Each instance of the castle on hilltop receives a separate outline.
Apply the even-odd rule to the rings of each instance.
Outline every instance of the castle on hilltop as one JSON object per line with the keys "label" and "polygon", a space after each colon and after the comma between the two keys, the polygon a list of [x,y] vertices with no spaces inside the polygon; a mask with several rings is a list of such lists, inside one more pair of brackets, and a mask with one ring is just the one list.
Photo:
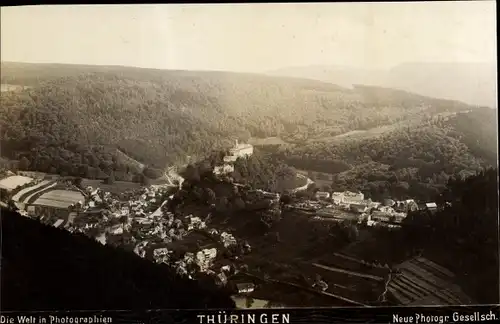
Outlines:
{"label": "castle on hilltop", "polygon": [[250,144],[239,144],[237,139],[235,142],[235,146],[229,150],[229,155],[224,157],[224,165],[215,167],[214,172],[217,174],[230,173],[234,171],[234,166],[232,165],[238,158],[242,157],[251,156],[253,153],[253,146]]}
{"label": "castle on hilltop", "polygon": [[228,162],[227,163],[236,161],[236,159],[240,157],[251,156],[253,153],[253,146],[250,144],[239,144],[237,139],[235,142],[235,146],[234,147],[230,149],[230,154],[224,158],[224,162]]}

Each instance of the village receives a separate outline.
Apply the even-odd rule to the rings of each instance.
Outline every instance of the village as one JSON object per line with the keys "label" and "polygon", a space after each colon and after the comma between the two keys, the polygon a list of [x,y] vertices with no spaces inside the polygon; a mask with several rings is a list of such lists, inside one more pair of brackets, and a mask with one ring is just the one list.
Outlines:
{"label": "village", "polygon": [[349,191],[343,192],[325,192],[319,191],[315,193],[313,200],[307,199],[294,199],[299,201],[286,206],[289,209],[299,211],[310,215],[314,220],[333,221],[355,220],[358,224],[362,224],[368,226],[382,226],[392,228],[398,228],[403,220],[407,217],[409,211],[426,210],[432,213],[439,209],[435,202],[418,203],[411,199],[401,201],[397,201],[390,199],[386,199],[382,202],[377,202],[370,199],[365,199],[364,194]]}
{"label": "village", "polygon": [[[215,247],[219,245],[225,250],[237,245],[235,238],[229,233],[208,228],[204,221],[191,215],[176,216],[167,210],[166,206],[173,193],[171,185],[154,185],[118,195],[95,188],[89,187],[82,190],[76,186],[63,181],[33,178],[8,172],[6,177],[0,181],[2,192],[2,206],[15,208],[23,216],[36,219],[43,223],[75,233],[82,233],[104,244],[112,244],[133,250],[138,256],[174,266],[178,273],[192,277],[199,272],[213,275],[222,285],[227,283],[226,274],[234,270],[228,265],[221,266],[215,271],[211,269],[219,251]],[[171,258],[176,249],[171,247],[184,240],[196,241],[197,246],[204,239],[208,239],[210,245],[205,244],[197,251],[184,253],[183,257]],[[247,244],[243,249],[251,249]]]}
{"label": "village", "polygon": [[[178,273],[195,280],[206,274],[219,285],[231,289],[240,308],[251,307],[250,298],[256,307],[271,304],[275,307],[282,305],[279,298],[269,298],[269,289],[275,285],[283,285],[331,300],[342,300],[348,304],[362,305],[366,306],[374,302],[355,301],[359,291],[370,291],[376,304],[387,301],[385,295],[389,292],[396,304],[408,304],[428,296],[433,291],[428,280],[440,281],[432,272],[447,273],[441,267],[423,258],[407,262],[407,279],[394,280],[394,267],[361,259],[354,253],[333,253],[330,263],[309,262],[305,267],[307,273],[316,273],[316,278],[297,283],[263,277],[245,262],[254,249],[247,240],[239,239],[227,229],[212,227],[210,212],[203,217],[171,212],[168,205],[183,182],[181,177],[176,186],[171,182],[130,189],[118,194],[90,186],[83,187],[70,180],[34,172],[6,172],[0,182],[3,206],[18,210],[21,215],[36,219],[43,223],[75,233],[82,233],[104,244],[108,244],[129,250],[141,257],[159,263],[165,263],[175,268]],[[301,198],[298,192],[292,193],[290,201],[284,203],[280,194],[255,189],[249,191],[256,203],[262,202],[266,208],[281,206],[280,210],[298,213],[310,221],[328,224],[332,222],[342,223],[349,222],[368,230],[372,227],[384,227],[396,230],[409,212],[424,209],[432,213],[438,209],[435,203],[419,204],[413,200],[397,201],[388,198],[382,202],[375,202],[365,198],[362,193],[316,191],[313,197]],[[232,172],[232,163],[239,157],[250,156],[254,152],[251,145],[237,143],[224,160],[225,165],[214,167],[214,175],[219,176]],[[438,299],[444,303],[458,299],[438,293]],[[422,282],[421,273],[426,273],[429,279]],[[427,293],[415,293],[427,285]],[[417,288],[413,288],[408,280],[416,282]],[[404,272],[398,267],[399,276]],[[233,183],[236,188],[242,185]]]}

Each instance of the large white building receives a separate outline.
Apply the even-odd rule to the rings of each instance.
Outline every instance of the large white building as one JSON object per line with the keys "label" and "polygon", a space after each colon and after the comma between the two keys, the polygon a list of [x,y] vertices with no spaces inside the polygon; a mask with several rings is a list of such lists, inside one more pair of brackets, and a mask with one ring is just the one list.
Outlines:
{"label": "large white building", "polygon": [[364,194],[362,193],[358,193],[347,191],[343,192],[333,192],[331,196],[331,199],[336,203],[342,203],[349,204],[362,203],[364,200]]}
{"label": "large white building", "polygon": [[234,172],[234,166],[229,164],[225,164],[221,166],[216,166],[214,169],[214,173],[218,175],[227,173],[231,173]]}
{"label": "large white building", "polygon": [[221,174],[234,172],[234,166],[232,165],[238,158],[242,157],[251,156],[253,153],[253,146],[250,144],[239,144],[236,139],[234,147],[230,149],[229,155],[225,156],[223,160],[225,164],[220,166],[216,166],[214,169],[214,174]]}
{"label": "large white building", "polygon": [[230,155],[238,157],[251,156],[253,153],[253,146],[250,144],[239,144],[237,140],[235,142],[235,146],[231,149],[230,150]]}

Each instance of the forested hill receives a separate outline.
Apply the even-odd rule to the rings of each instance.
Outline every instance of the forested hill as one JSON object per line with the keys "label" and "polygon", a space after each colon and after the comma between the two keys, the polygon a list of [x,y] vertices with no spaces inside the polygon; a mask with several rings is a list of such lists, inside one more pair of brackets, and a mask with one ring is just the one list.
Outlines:
{"label": "forested hill", "polygon": [[379,133],[361,132],[348,136],[334,137],[324,141],[314,141],[305,145],[292,147],[283,146],[273,151],[288,164],[299,169],[320,172],[312,179],[330,183],[333,190],[359,189],[374,200],[379,200],[389,197],[404,199],[414,198],[425,201],[433,201],[444,187],[450,177],[466,177],[486,168],[497,166],[497,131],[495,111],[488,108],[484,108],[447,117],[439,116],[423,120],[417,124],[409,124]]}
{"label": "forested hill", "polygon": [[196,157],[205,156],[215,148],[229,146],[236,137],[244,141],[251,137],[279,136],[289,142],[307,146],[304,141],[320,136],[336,136],[353,130],[364,130],[411,121],[418,124],[422,120],[439,114],[470,110],[475,108],[459,102],[429,98],[403,91],[363,86],[347,89],[332,84],[309,80],[223,72],[173,71],[118,67],[102,67],[43,64],[4,63],[2,65],[2,84],[27,86],[24,90],[2,92],[0,119],[2,155],[11,159],[20,159],[24,156],[23,167],[49,172],[53,170],[91,178],[102,177],[114,170],[124,177],[137,171],[127,158],[123,159],[123,154],[144,164],[161,168],[168,164],[185,162],[186,156]]}
{"label": "forested hill", "polygon": [[1,209],[2,237],[1,309],[5,311],[18,310],[85,310],[108,309],[112,310],[129,309],[143,310],[147,309],[220,308],[235,308],[234,303],[227,292],[216,287],[214,283],[194,281],[177,275],[175,271],[164,265],[154,264],[130,252],[104,245],[81,234],[76,235],[63,230],[48,226],[6,210]]}

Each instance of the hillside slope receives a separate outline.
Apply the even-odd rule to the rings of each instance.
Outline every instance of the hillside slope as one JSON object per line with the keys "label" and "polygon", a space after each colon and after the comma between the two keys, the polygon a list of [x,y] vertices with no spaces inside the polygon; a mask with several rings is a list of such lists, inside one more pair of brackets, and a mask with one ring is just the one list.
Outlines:
{"label": "hillside slope", "polygon": [[445,267],[449,269],[457,275],[457,280],[478,303],[495,304],[499,302],[498,288],[499,284],[499,269],[498,192],[498,169],[489,169],[462,180],[452,179],[448,182],[442,196],[442,201],[453,201],[453,205],[439,211],[434,215],[423,212],[410,213],[403,223],[403,228],[400,234],[400,240],[392,245],[397,249],[420,250],[424,256],[428,255]]}
{"label": "hillside slope", "polygon": [[230,145],[236,137],[245,140],[251,137],[279,136],[293,140],[314,137],[320,132],[336,135],[353,130],[389,125],[402,120],[418,120],[437,113],[470,110],[469,106],[455,101],[439,100],[396,90],[361,86],[351,89],[317,81],[223,72],[173,71],[117,67],[100,67],[42,64],[4,63],[2,65],[2,83],[31,87],[21,91],[3,92],[0,116],[2,155],[15,160],[25,156],[31,169],[49,171],[51,167],[73,174],[89,177],[101,177],[113,170],[129,174],[127,159],[122,159],[116,149],[141,163],[162,168],[167,164],[185,162],[186,156],[197,157],[206,155],[214,148]]}
{"label": "hillside slope", "polygon": [[1,213],[2,231],[2,244],[1,309],[6,311],[11,310],[81,310],[112,309],[199,308],[234,308],[234,303],[227,293],[209,284],[202,284],[179,276],[167,266],[154,264],[129,252],[101,244],[83,235],[75,235],[60,229],[51,227],[2,209]]}
{"label": "hillside slope", "polygon": [[414,123],[403,124],[398,127],[384,129],[380,132],[368,131],[351,132],[350,136],[329,137],[324,140],[318,140],[299,146],[285,146],[270,149],[276,156],[295,168],[322,173],[313,179],[327,184],[336,190],[359,189],[374,200],[381,200],[389,196],[402,199],[415,198],[423,200],[434,200],[451,176],[465,177],[490,166],[497,167],[497,131],[495,110],[487,108],[451,115],[439,115]]}

